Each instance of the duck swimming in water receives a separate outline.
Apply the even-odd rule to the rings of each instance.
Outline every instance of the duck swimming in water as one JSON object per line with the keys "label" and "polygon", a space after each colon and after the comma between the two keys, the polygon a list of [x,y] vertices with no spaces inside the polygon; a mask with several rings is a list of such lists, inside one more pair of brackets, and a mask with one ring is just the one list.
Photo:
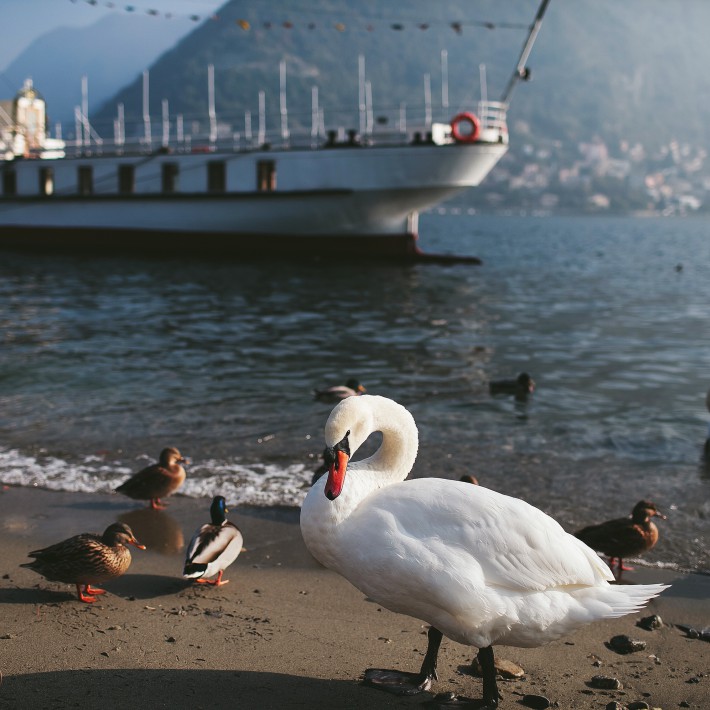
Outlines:
{"label": "duck swimming in water", "polygon": [[659,536],[658,529],[651,519],[654,515],[665,520],[666,516],[661,513],[653,502],[642,500],[635,505],[630,517],[614,519],[599,524],[586,527],[574,533],[575,537],[581,540],[592,549],[602,552],[609,558],[609,566],[614,569],[614,560],[618,560],[618,572],[634,569],[623,565],[623,558],[639,555],[655,546]]}
{"label": "duck swimming in water", "polygon": [[186,472],[182,465],[187,461],[175,447],[162,449],[158,463],[146,467],[135,474],[114,490],[133,499],[150,500],[150,507],[154,509],[162,509],[166,507],[160,499],[173,493],[185,482]]}
{"label": "duck swimming in water", "polygon": [[[210,508],[211,522],[203,525],[195,532],[188,546],[183,573],[183,577],[194,579],[199,583],[221,586],[227,584],[229,580],[221,580],[225,569],[234,562],[242,550],[243,542],[243,535],[236,525],[226,519],[227,508],[225,498],[217,495],[213,500]],[[217,580],[204,579],[217,575]]]}
{"label": "duck swimming in water", "polygon": [[101,536],[89,533],[79,534],[46,548],[30,552],[27,556],[36,558],[31,562],[20,565],[40,574],[50,581],[56,581],[76,585],[79,600],[88,603],[94,602],[96,595],[104,594],[105,590],[93,586],[123,575],[131,564],[131,555],[126,545],[130,544],[140,549],[146,549],[135,538],[129,526],[122,523],[114,523],[108,527]]}
{"label": "duck swimming in water", "polygon": [[365,388],[356,378],[349,378],[345,385],[337,385],[318,390],[314,390],[313,394],[315,400],[327,403],[336,403],[348,397],[360,395],[366,392]]}
{"label": "duck swimming in water", "polygon": [[[418,432],[413,418],[405,408],[385,397],[365,395],[346,399],[334,408],[324,428],[330,471],[313,485],[303,502],[300,525],[306,546],[319,562],[341,574],[376,604],[430,623],[427,652],[418,674],[370,668],[365,675],[365,683],[395,694],[409,695],[428,690],[436,678],[437,658],[442,636],[479,649],[477,657],[483,670],[483,696],[486,708],[497,708],[500,697],[496,686],[493,644],[534,647],[559,638],[595,620],[631,614],[664,589],[665,585],[612,585],[613,575],[598,555],[545,514],[525,502],[470,483],[436,478],[404,480],[412,468],[418,449]],[[372,432],[382,432],[381,447],[368,459],[350,463],[350,459]]]}
{"label": "duck swimming in water", "polygon": [[526,400],[528,396],[534,392],[535,388],[535,382],[528,373],[524,372],[518,375],[516,379],[512,380],[503,380],[491,381],[489,384],[489,391],[491,395],[513,395],[517,401]]}

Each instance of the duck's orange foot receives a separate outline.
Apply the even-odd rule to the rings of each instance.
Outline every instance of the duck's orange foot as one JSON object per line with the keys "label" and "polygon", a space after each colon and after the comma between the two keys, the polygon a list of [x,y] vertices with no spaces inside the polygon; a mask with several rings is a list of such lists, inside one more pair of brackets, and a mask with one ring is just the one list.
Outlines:
{"label": "duck's orange foot", "polygon": [[85,587],[85,593],[89,595],[99,595],[106,594],[106,590],[105,590],[98,588],[94,588],[89,584],[88,583]]}
{"label": "duck's orange foot", "polygon": [[167,504],[162,503],[157,497],[156,499],[151,499],[150,502],[150,508],[156,510],[162,510],[166,508]]}
{"label": "duck's orange foot", "polygon": [[198,583],[202,584],[206,584],[214,586],[222,586],[228,584],[230,580],[222,580],[223,571],[220,571],[216,579],[214,580],[200,579],[194,580]]}
{"label": "duck's orange foot", "polygon": [[[86,589],[82,589],[82,585],[77,584],[76,586],[77,590],[78,598],[81,602],[88,603],[93,603],[96,601],[95,597],[85,593],[85,590]],[[87,584],[86,591],[88,591],[88,586]]]}

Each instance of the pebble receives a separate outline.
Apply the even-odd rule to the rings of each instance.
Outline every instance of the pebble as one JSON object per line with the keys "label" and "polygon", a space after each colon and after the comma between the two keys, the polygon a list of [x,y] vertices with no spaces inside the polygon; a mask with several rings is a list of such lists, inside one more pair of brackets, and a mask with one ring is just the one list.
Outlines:
{"label": "pebble", "polygon": [[612,690],[620,690],[623,686],[620,680],[613,677],[601,675],[595,675],[590,679],[589,685],[594,688]]}
{"label": "pebble", "polygon": [[632,639],[625,635],[619,635],[612,638],[607,644],[610,649],[620,654],[628,654],[644,650],[646,647],[646,642],[634,639]]}
{"label": "pebble", "polygon": [[605,710],[625,710],[624,706],[620,703],[616,701],[612,701],[605,706]]}
{"label": "pebble", "polygon": [[663,627],[663,621],[659,615],[650,615],[652,616],[645,617],[639,620],[636,625],[641,628],[651,631]]}
{"label": "pebble", "polygon": [[551,707],[552,703],[546,696],[531,694],[525,694],[520,701],[524,706],[534,709],[532,710],[545,710]]}
{"label": "pebble", "polygon": [[[494,663],[497,675],[504,679],[513,680],[523,678],[526,672],[521,667],[509,660],[494,658]],[[471,666],[473,674],[479,677],[482,677],[482,671],[477,658],[474,658]]]}
{"label": "pebble", "polygon": [[644,701],[637,701],[627,704],[626,710],[650,710],[650,706]]}

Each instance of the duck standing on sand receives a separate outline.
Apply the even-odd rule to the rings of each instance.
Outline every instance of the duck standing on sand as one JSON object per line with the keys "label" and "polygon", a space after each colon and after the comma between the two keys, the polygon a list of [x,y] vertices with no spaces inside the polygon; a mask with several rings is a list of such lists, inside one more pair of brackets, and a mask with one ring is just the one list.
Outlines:
{"label": "duck standing on sand", "polygon": [[315,400],[327,403],[335,403],[352,396],[360,395],[366,392],[365,388],[356,378],[349,378],[345,385],[337,385],[318,390],[314,390],[313,394]]}
{"label": "duck standing on sand", "polygon": [[526,400],[528,396],[534,392],[535,388],[535,382],[528,373],[524,372],[518,375],[516,379],[512,380],[503,380],[491,381],[489,384],[489,391],[491,395],[513,395],[515,399],[521,401]]}
{"label": "duck standing on sand", "polygon": [[122,523],[114,523],[107,528],[102,536],[89,533],[79,534],[46,548],[30,552],[27,556],[36,558],[31,562],[20,565],[40,574],[50,581],[56,581],[76,585],[79,600],[86,603],[94,603],[96,595],[104,594],[105,590],[90,586],[102,583],[122,575],[126,572],[131,562],[131,555],[126,545],[130,544],[140,549],[146,549],[135,538],[129,526]]}
{"label": "duck standing on sand", "polygon": [[158,463],[149,466],[138,472],[114,490],[133,499],[150,500],[150,507],[158,510],[167,507],[159,500],[173,493],[185,482],[186,473],[182,465],[187,461],[175,447],[162,449]]}
{"label": "duck standing on sand", "polygon": [[[235,561],[242,549],[243,543],[243,536],[238,527],[226,519],[227,508],[225,498],[221,496],[215,496],[210,507],[211,523],[202,525],[194,534],[188,546],[183,573],[183,577],[194,579],[199,583],[219,586],[227,584],[229,580],[222,580],[224,570]],[[216,580],[204,579],[216,575],[218,575]]]}
{"label": "duck standing on sand", "polygon": [[575,537],[581,540],[590,547],[607,555],[610,568],[614,569],[614,559],[618,560],[618,567],[619,573],[633,568],[623,566],[623,558],[639,555],[650,549],[657,543],[659,535],[656,525],[650,519],[655,516],[665,520],[666,516],[661,513],[653,502],[642,500],[635,505],[630,517],[615,519],[598,524],[586,527],[574,533]]}
{"label": "duck standing on sand", "polygon": [[[342,575],[378,605],[429,623],[427,651],[418,674],[370,668],[365,675],[365,683],[398,695],[412,695],[429,689],[437,676],[437,654],[444,635],[461,644],[477,647],[483,678],[483,701],[488,710],[498,707],[500,697],[496,683],[493,644],[533,648],[559,638],[591,622],[635,612],[664,589],[664,585],[612,585],[613,575],[597,554],[539,510],[518,499],[469,483],[438,478],[406,479],[417,456],[418,434],[414,419],[404,407],[385,397],[365,395],[346,399],[335,407],[326,422],[325,437],[329,453],[329,472],[312,486],[301,509],[301,530],[307,547],[318,561]],[[370,457],[350,464],[350,458],[373,432],[382,432],[381,447]]]}

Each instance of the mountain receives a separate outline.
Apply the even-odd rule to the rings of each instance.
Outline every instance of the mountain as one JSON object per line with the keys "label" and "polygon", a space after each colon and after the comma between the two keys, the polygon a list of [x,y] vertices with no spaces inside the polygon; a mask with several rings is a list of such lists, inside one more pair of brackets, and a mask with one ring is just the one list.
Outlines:
{"label": "mountain", "polygon": [[[150,66],[150,111],[157,121],[166,99],[174,126],[175,115],[182,114],[186,131],[206,131],[208,102],[207,66],[214,64],[216,114],[226,133],[245,133],[245,111],[252,115],[252,130],[256,130],[259,91],[265,94],[267,129],[277,135],[280,129],[279,62],[286,60],[289,128],[310,127],[312,89],[316,86],[326,128],[358,128],[358,57],[364,56],[376,122],[396,126],[404,106],[409,127],[424,114],[424,75],[429,74],[434,114],[447,120],[462,108],[475,109],[482,90],[479,65],[485,63],[488,98],[499,98],[517,61],[527,28],[536,13],[538,0],[410,0],[405,4],[388,0],[231,0],[186,35],[176,21],[132,24],[133,16],[117,13],[85,30],[60,30],[47,34],[4,72],[20,83],[29,74],[46,99],[52,120],[66,120],[65,138],[73,133],[73,107],[80,103],[81,74],[89,74],[91,122],[101,135],[111,137],[118,103],[124,104],[127,123],[140,121],[142,114],[142,70]],[[704,0],[669,3],[663,0],[552,0],[530,60],[533,81],[516,87],[508,117],[513,141],[519,134],[572,145],[599,137],[610,145],[620,141],[639,142],[651,148],[674,139],[710,148],[710,134],[706,118],[710,113],[710,47],[703,29],[710,26],[710,3]],[[442,107],[441,50],[448,51],[449,107]],[[176,28],[173,40],[166,34],[165,26]]]}
{"label": "mountain", "polygon": [[47,102],[50,120],[74,124],[74,107],[81,104],[81,79],[84,74],[88,76],[90,108],[97,108],[124,86],[130,83],[161,55],[195,26],[189,19],[173,19],[168,22],[129,14],[113,13],[86,27],[60,27],[42,35],[15,58],[3,71],[5,93],[13,83],[19,91],[26,78],[30,77]]}

